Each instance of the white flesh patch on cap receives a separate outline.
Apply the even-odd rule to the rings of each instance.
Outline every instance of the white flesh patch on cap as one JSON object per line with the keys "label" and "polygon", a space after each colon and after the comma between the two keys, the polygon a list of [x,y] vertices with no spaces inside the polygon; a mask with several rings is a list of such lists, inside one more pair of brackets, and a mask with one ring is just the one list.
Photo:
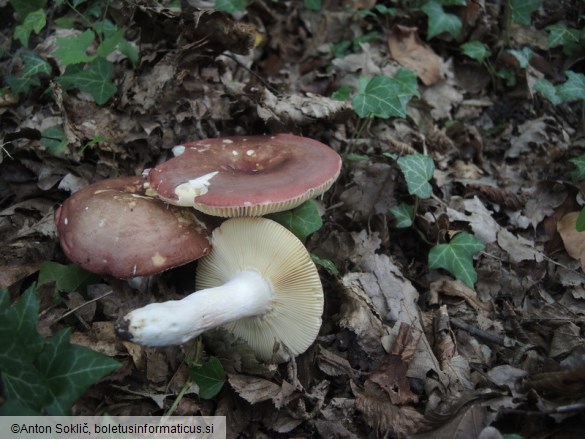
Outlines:
{"label": "white flesh patch on cap", "polygon": [[208,191],[208,186],[210,185],[210,181],[214,176],[218,174],[218,170],[189,181],[180,185],[175,188],[175,193],[178,199],[172,203],[181,206],[188,206],[192,207],[196,197],[206,194]]}
{"label": "white flesh patch on cap", "polygon": [[185,151],[185,146],[183,145],[177,145],[172,148],[172,152],[175,157],[182,155]]}

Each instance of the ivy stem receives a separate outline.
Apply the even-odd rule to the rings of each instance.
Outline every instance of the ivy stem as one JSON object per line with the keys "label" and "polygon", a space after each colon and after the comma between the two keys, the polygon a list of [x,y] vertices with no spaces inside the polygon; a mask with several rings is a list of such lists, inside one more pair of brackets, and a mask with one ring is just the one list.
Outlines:
{"label": "ivy stem", "polygon": [[343,157],[344,161],[348,155],[353,153],[358,139],[363,131],[368,125],[371,120],[370,116],[365,118],[360,118],[355,131],[350,141],[347,149]]}
{"label": "ivy stem", "polygon": [[[163,419],[172,416],[172,415],[185,395],[186,393],[193,384],[192,378],[188,377],[185,382],[180,391],[175,399],[172,404],[163,416]],[[189,368],[189,369],[194,366],[200,366],[200,361],[202,350],[202,342],[200,337],[198,337],[196,343],[196,350],[195,355],[193,360],[189,362],[190,361],[185,360]]]}

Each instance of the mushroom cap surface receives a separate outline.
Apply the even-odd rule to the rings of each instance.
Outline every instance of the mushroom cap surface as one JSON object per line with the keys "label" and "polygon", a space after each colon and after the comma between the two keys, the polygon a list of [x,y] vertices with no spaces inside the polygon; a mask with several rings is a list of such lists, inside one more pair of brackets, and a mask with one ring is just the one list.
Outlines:
{"label": "mushroom cap surface", "polygon": [[192,261],[208,253],[210,249],[209,234],[205,224],[197,218],[194,211],[169,206],[159,199],[145,196],[144,179],[140,177],[124,177],[100,181],[81,189],[65,200],[55,213],[55,221],[62,249],[70,260],[88,271],[100,274],[109,274],[123,279],[154,274]]}
{"label": "mushroom cap surface", "polygon": [[288,134],[279,134],[272,136],[249,136],[206,139],[174,147],[177,156],[150,170],[148,176],[151,187],[160,198],[172,204],[192,207],[207,214],[221,217],[258,216],[291,209],[321,194],[330,188],[339,175],[341,167],[341,158],[333,149],[315,140]]}
{"label": "mushroom cap surface", "polygon": [[266,312],[259,316],[243,318],[223,325],[225,329],[247,342],[260,358],[265,361],[283,361],[288,359],[288,354],[295,356],[305,351],[314,341],[319,333],[324,304],[323,289],[317,269],[304,245],[292,232],[274,221],[264,218],[235,218],[225,222],[212,233],[212,252],[198,262],[196,282],[196,290],[222,286],[240,272],[248,270],[257,271],[271,286],[273,296]]}

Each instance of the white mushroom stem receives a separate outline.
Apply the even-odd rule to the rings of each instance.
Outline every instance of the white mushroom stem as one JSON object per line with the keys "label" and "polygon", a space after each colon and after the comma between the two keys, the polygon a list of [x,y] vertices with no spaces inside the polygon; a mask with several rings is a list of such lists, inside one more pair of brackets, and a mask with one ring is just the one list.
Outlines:
{"label": "white mushroom stem", "polygon": [[273,297],[273,289],[270,283],[258,272],[254,270],[246,270],[238,273],[230,280],[221,286],[204,289],[191,294],[180,300],[151,304],[133,311],[124,317],[127,335],[131,341],[148,346],[164,346],[182,344],[208,330],[224,324],[248,317],[258,316],[267,312]]}

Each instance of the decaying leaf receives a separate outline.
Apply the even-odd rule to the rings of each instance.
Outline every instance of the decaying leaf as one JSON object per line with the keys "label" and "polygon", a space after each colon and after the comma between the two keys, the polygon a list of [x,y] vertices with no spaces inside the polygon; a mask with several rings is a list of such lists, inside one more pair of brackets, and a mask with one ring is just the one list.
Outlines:
{"label": "decaying leaf", "polygon": [[390,353],[382,362],[378,368],[372,373],[368,379],[372,382],[378,384],[382,389],[386,391],[392,403],[396,405],[403,405],[418,402],[418,397],[411,391],[407,373],[408,368],[416,353],[416,348],[421,337],[421,333],[416,334],[408,324],[401,323],[398,335],[395,339]]}
{"label": "decaying leaf", "polygon": [[520,236],[517,236],[513,234],[506,229],[502,229],[498,232],[497,241],[501,248],[505,250],[509,255],[512,262],[517,263],[522,261],[529,260],[537,262],[541,262],[543,259],[543,254],[539,250],[535,248],[534,242]]}
{"label": "decaying leaf", "polygon": [[493,309],[491,304],[482,302],[478,297],[476,292],[467,286],[460,280],[446,279],[439,279],[439,280],[432,282],[430,286],[430,294],[435,295],[444,294],[453,297],[458,297],[466,301],[475,311],[487,313]]}
{"label": "decaying leaf", "polygon": [[576,231],[576,222],[579,212],[572,212],[562,217],[560,221],[557,224],[557,229],[562,239],[568,254],[573,258],[581,261],[581,267],[585,272],[585,233]]}
{"label": "decaying leaf", "polygon": [[287,126],[291,124],[297,125],[304,125],[312,123],[316,120],[334,120],[339,117],[343,117],[344,113],[349,117],[349,103],[344,101],[338,101],[327,97],[310,94],[305,96],[297,94],[287,95],[289,96],[278,97],[266,89],[264,93],[264,98],[257,108],[258,116],[267,123],[273,123],[283,126]]}
{"label": "decaying leaf", "polygon": [[281,388],[276,384],[264,379],[243,375],[237,375],[229,374],[228,379],[229,383],[240,396],[252,404],[271,399],[277,395]]}
{"label": "decaying leaf", "polygon": [[402,438],[422,430],[428,427],[424,416],[412,407],[408,406],[397,406],[392,403],[386,393],[375,384],[368,380],[362,390],[355,383],[351,383],[352,391],[356,398],[356,407],[363,415],[365,420],[370,426],[383,434],[388,434]]}
{"label": "decaying leaf", "polygon": [[400,25],[396,25],[392,28],[392,32],[388,39],[388,45],[390,50],[391,56],[403,66],[414,71],[424,84],[428,86],[435,84],[440,78],[440,74],[441,58],[427,45],[418,37],[418,28]]}

